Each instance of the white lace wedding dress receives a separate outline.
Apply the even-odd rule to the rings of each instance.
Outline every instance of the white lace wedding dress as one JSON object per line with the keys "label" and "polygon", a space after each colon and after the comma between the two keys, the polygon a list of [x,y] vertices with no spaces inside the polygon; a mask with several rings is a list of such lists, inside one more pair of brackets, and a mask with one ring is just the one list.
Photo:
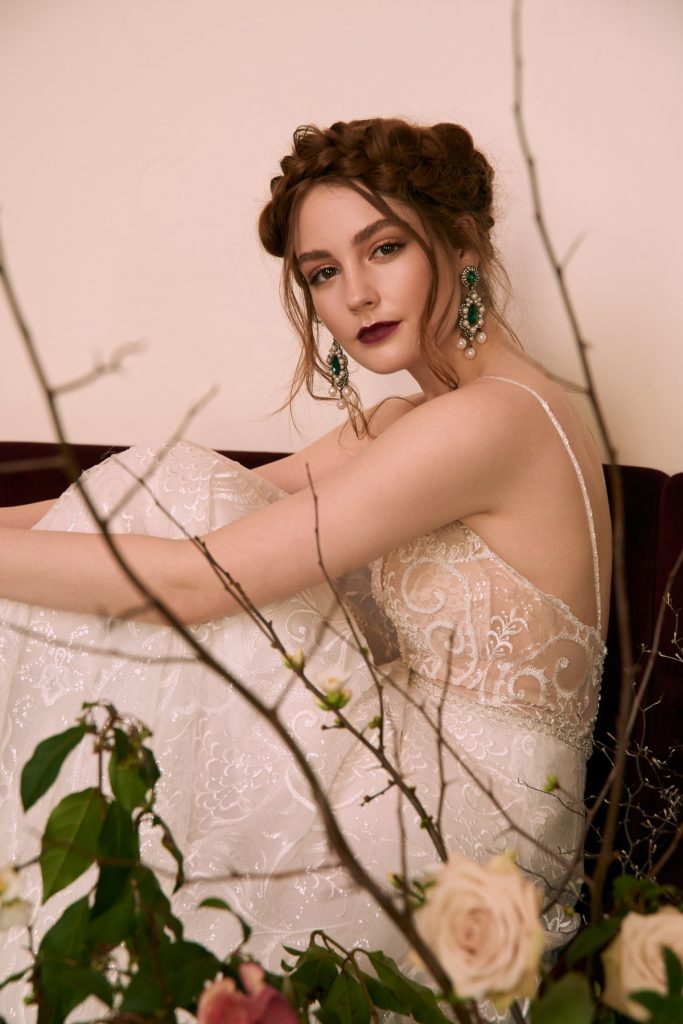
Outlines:
{"label": "white lace wedding dress", "polygon": [[[70,755],[58,786],[26,816],[18,812],[18,774],[39,741],[73,724],[83,701],[107,700],[150,725],[162,775],[159,807],[185,854],[187,876],[245,875],[241,880],[197,883],[176,897],[188,934],[225,955],[240,932],[229,915],[196,906],[207,894],[223,895],[255,928],[249,948],[273,969],[279,965],[282,944],[303,945],[312,928],[323,928],[342,944],[380,948],[401,959],[406,945],[369,897],[355,889],[334,862],[311,797],[291,755],[268,724],[227,684],[193,658],[184,643],[166,627],[117,622],[0,601],[0,755],[0,862],[25,861],[35,855],[49,808],[59,796],[94,784],[96,759],[83,748]],[[441,820],[446,847],[480,860],[515,846],[521,864],[557,903],[545,914],[549,949],[561,945],[576,925],[564,908],[573,899],[565,880],[565,863],[580,846],[585,766],[597,704],[604,649],[600,633],[600,589],[595,529],[585,483],[566,436],[543,398],[513,381],[542,403],[574,465],[585,506],[594,559],[597,628],[580,622],[560,599],[541,592],[491,551],[473,531],[457,521],[405,545],[372,565],[372,591],[364,593],[361,573],[345,585],[359,620],[395,649],[395,660],[382,668],[386,754],[410,780],[428,813],[436,816],[440,786],[434,722],[442,705],[443,729],[453,751],[445,755],[443,772],[447,785]],[[322,728],[333,716],[321,710],[250,619],[243,614],[193,628],[194,636],[268,705],[278,704],[280,715],[329,794],[351,847],[381,884],[402,868],[397,789],[362,802],[387,787],[387,772],[343,730]],[[137,446],[85,473],[84,482],[104,513],[131,492],[113,525],[114,531],[169,536],[206,533],[283,496],[273,484],[206,449],[180,441],[161,457],[158,446]],[[288,650],[304,649],[310,679],[348,672],[352,699],[345,712],[362,729],[379,713],[377,689],[351,639],[345,620],[329,588],[322,585],[262,609]],[[439,860],[415,810],[401,800],[408,876],[418,877]],[[70,487],[35,529],[90,531],[93,526],[76,490]],[[18,928],[0,936],[0,979],[25,962],[24,934]],[[0,993],[0,1012],[10,1021],[32,1020],[14,986]],[[38,936],[64,907],[59,894],[40,909]],[[551,772],[559,778],[563,797],[542,791]],[[132,479],[150,473],[145,487],[131,488]],[[39,903],[38,878],[27,895]],[[298,868],[302,873],[279,880],[275,875]],[[155,857],[171,872],[173,862]],[[378,730],[365,730],[377,742]]]}

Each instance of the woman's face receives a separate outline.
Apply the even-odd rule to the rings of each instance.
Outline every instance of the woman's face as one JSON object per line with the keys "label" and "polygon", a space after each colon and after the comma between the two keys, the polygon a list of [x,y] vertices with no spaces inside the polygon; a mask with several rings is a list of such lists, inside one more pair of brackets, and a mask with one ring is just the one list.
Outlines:
{"label": "woman's face", "polygon": [[[352,189],[341,186],[321,184],[313,187],[302,200],[295,228],[294,255],[309,286],[317,315],[333,336],[353,359],[374,372],[388,373],[403,369],[409,370],[421,383],[426,371],[419,348],[419,326],[429,292],[432,274],[426,255],[418,243],[407,231],[386,219],[373,205]],[[433,340],[441,347],[448,336],[458,337],[455,325],[460,298],[459,271],[466,261],[463,255],[454,251],[450,261],[437,245],[436,251],[440,283],[431,322],[434,332],[442,314],[449,309],[449,315],[441,336]],[[402,204],[387,199],[389,206],[425,239],[425,232],[415,212]]]}

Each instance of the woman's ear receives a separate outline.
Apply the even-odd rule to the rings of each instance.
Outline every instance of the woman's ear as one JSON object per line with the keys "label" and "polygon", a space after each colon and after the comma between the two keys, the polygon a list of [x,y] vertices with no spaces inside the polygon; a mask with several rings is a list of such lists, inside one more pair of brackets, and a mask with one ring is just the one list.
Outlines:
{"label": "woman's ear", "polygon": [[468,214],[462,214],[457,221],[457,228],[458,242],[454,247],[459,260],[462,260],[462,266],[469,265],[478,265],[480,261],[480,256],[477,245],[478,235],[476,226],[473,218]]}

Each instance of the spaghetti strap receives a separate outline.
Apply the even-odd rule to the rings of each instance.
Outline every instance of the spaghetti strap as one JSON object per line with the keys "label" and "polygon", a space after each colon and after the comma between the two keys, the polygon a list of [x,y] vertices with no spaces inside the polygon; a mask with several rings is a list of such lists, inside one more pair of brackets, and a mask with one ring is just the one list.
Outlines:
{"label": "spaghetti strap", "polygon": [[496,375],[486,375],[478,379],[495,380],[512,384],[526,391],[534,397],[544,409],[557,431],[570,458],[578,479],[585,506],[589,529],[593,562],[596,609],[597,631],[601,634],[602,626],[602,609],[600,571],[597,542],[597,537],[593,513],[587,488],[581,467],[565,432],[546,400],[537,392],[529,386],[513,379]]}

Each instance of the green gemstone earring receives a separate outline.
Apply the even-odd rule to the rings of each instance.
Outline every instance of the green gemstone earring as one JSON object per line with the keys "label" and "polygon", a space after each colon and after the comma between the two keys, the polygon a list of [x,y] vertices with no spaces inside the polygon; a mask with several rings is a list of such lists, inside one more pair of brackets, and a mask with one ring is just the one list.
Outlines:
{"label": "green gemstone earring", "polygon": [[346,406],[346,401],[350,398],[352,393],[349,385],[348,358],[335,338],[328,353],[326,362],[330,370],[332,382],[329,391],[330,397],[338,397],[337,407],[343,410]]}
{"label": "green gemstone earring", "polygon": [[483,302],[477,291],[477,285],[480,279],[479,271],[476,267],[468,265],[464,267],[460,275],[460,279],[462,286],[466,291],[462,302],[459,307],[459,312],[457,325],[461,333],[460,337],[457,342],[457,347],[464,351],[465,358],[473,359],[476,355],[476,350],[472,344],[475,339],[480,345],[486,341],[486,333],[482,330],[484,317],[486,310]]}

